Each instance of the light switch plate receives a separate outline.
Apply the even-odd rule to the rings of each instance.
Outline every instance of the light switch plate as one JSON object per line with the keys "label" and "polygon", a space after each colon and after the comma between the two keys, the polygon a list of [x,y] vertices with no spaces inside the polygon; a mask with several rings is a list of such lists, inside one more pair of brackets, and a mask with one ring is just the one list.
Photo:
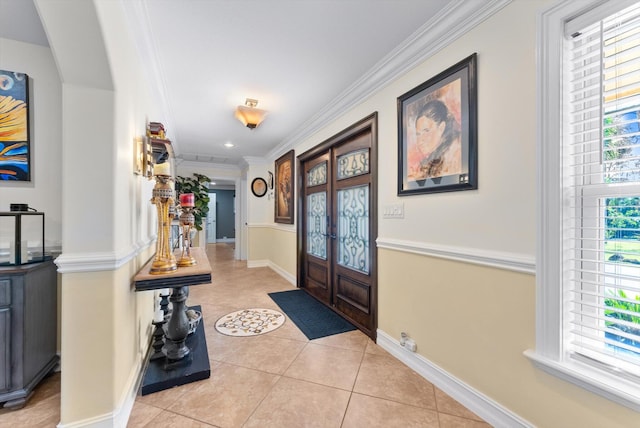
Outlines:
{"label": "light switch plate", "polygon": [[400,219],[404,218],[404,206],[403,202],[398,204],[393,204],[385,205],[383,209],[383,218],[394,219]]}

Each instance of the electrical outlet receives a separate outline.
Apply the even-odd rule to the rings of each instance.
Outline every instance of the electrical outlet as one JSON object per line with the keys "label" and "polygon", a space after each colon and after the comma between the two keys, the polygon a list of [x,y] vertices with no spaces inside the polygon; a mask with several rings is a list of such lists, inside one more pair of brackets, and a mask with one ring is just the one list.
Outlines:
{"label": "electrical outlet", "polygon": [[404,347],[408,350],[412,352],[416,352],[417,346],[414,340],[409,338],[405,342]]}
{"label": "electrical outlet", "polygon": [[401,346],[408,350],[412,352],[416,352],[417,346],[414,340],[410,338],[408,334],[404,332],[401,332],[401,336],[399,342]]}

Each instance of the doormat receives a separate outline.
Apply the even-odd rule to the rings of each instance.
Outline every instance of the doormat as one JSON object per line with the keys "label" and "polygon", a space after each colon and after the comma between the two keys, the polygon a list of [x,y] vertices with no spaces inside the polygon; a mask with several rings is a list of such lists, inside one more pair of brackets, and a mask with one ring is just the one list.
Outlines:
{"label": "doormat", "polygon": [[268,293],[275,302],[306,336],[310,340],[333,335],[349,331],[356,330],[356,327],[329,308],[301,289],[280,292]]}
{"label": "doormat", "polygon": [[272,309],[254,308],[235,311],[218,319],[215,324],[216,330],[224,335],[245,337],[263,334],[273,331],[284,324],[286,317],[281,313]]}

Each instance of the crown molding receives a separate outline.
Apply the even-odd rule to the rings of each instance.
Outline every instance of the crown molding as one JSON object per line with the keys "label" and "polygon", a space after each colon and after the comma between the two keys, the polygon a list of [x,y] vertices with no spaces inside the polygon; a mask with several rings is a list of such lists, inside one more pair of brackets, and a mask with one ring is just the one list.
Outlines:
{"label": "crown molding", "polygon": [[176,158],[176,166],[183,167],[193,167],[200,168],[204,167],[209,169],[224,170],[235,171],[239,173],[242,169],[236,164],[226,164],[206,162],[191,160],[187,160]]}
{"label": "crown molding", "polygon": [[164,126],[167,131],[167,138],[172,141],[175,151],[178,152],[179,144],[179,139],[172,124],[173,120],[173,115],[170,102],[168,101],[165,79],[160,66],[154,35],[150,24],[151,20],[148,10],[147,4],[147,0],[134,1],[126,0],[120,0],[125,12],[125,16],[128,21],[130,30],[135,33],[135,37],[131,37],[136,45],[142,68],[147,71],[147,76],[149,80],[149,89],[151,93],[151,97],[157,99],[159,108],[162,113],[162,121]]}
{"label": "crown molding", "polygon": [[336,119],[378,91],[383,87],[412,69],[450,44],[512,2],[514,0],[493,0],[479,1],[455,0],[450,2],[439,13],[435,15],[394,50],[380,61],[369,71],[310,119],[298,130],[269,152],[267,156],[274,159],[278,153],[285,152],[318,131],[328,123]]}
{"label": "crown molding", "polygon": [[243,159],[247,166],[253,166],[266,165],[271,163],[268,158],[264,157],[246,156],[245,156],[241,159]]}

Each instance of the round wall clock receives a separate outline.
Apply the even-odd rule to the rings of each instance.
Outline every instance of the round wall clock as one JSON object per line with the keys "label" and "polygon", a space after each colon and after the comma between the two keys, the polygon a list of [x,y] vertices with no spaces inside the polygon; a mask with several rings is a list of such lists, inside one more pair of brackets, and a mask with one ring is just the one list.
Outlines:
{"label": "round wall clock", "polygon": [[257,177],[252,181],[251,186],[252,193],[257,197],[262,197],[266,194],[267,190],[267,185],[266,181],[262,178],[261,177]]}

